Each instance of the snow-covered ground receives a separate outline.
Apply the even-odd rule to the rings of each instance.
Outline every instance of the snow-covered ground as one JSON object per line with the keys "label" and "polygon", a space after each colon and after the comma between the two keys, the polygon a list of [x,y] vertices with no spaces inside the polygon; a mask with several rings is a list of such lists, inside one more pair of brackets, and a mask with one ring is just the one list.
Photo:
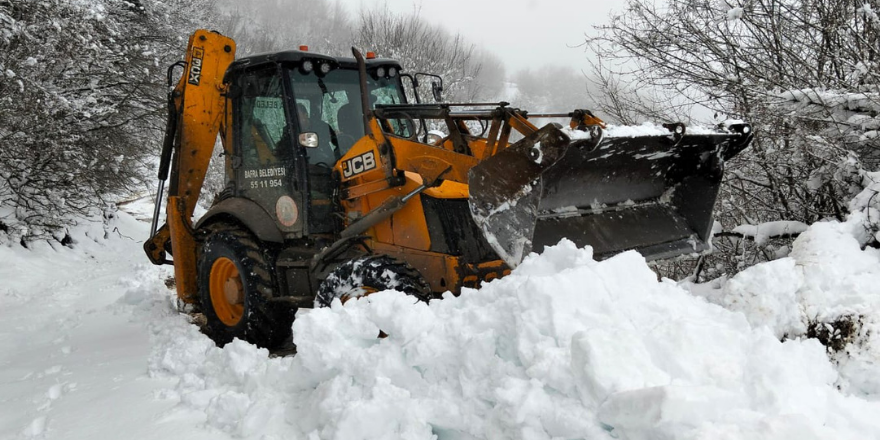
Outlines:
{"label": "snow-covered ground", "polygon": [[[799,238],[789,257],[752,268],[721,285],[684,286],[658,279],[636,252],[595,263],[589,249],[578,249],[567,241],[527,259],[510,276],[431,304],[415,303],[402,294],[388,291],[326,309],[302,312],[293,327],[299,353],[294,357],[270,358],[268,352],[237,341],[220,350],[174,309],[173,292],[164,285],[171,270],[149,265],[141,249],[149,206],[142,201],[128,206],[107,226],[97,223],[78,228],[73,249],[38,245],[29,250],[0,246],[0,311],[0,438],[88,439],[105,438],[406,439],[554,438],[629,439],[880,439],[880,393],[876,318],[880,295],[880,251],[859,249],[860,220],[814,225]],[[780,342],[780,337],[805,333],[812,318],[864,315],[864,329],[832,363],[821,345],[813,339],[796,338]],[[388,338],[375,338],[381,328]]]}
{"label": "snow-covered ground", "polygon": [[[93,439],[125,437],[135,439],[184,438],[217,438],[217,434],[201,429],[199,415],[185,411],[173,400],[161,398],[164,390],[175,387],[176,377],[149,375],[147,360],[152,350],[151,328],[173,324],[183,319],[172,312],[171,293],[163,284],[170,270],[151,266],[145,259],[141,246],[150,225],[121,211],[106,229],[100,221],[79,227],[71,233],[76,241],[73,249],[41,243],[34,244],[31,250],[0,246],[0,281],[0,322],[0,439],[28,438]],[[133,208],[138,218],[145,219],[150,211],[144,202]]]}

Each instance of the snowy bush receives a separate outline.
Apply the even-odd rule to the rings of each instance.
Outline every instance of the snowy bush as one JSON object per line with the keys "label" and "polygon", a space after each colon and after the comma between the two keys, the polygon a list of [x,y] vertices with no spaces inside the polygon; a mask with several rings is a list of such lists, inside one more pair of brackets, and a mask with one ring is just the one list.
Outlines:
{"label": "snowy bush", "polygon": [[26,241],[62,236],[64,228],[83,216],[98,213],[111,198],[146,189],[141,183],[145,173],[152,165],[164,127],[165,65],[180,58],[185,42],[176,30],[186,15],[177,1],[145,1],[99,0],[87,2],[59,0],[0,2],[0,171],[0,241]]}

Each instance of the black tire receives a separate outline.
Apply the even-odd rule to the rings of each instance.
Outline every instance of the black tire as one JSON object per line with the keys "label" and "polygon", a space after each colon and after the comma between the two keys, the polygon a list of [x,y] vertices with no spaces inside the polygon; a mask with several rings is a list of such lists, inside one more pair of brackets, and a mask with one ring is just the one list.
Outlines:
{"label": "black tire", "polygon": [[[277,286],[269,252],[248,232],[234,225],[225,223],[215,223],[206,228],[207,235],[204,239],[199,254],[197,273],[200,303],[207,321],[205,332],[220,348],[236,337],[261,347],[273,348],[282,344],[290,337],[293,312],[282,307],[273,307],[269,300],[276,296]],[[215,288],[219,285],[227,287],[212,292],[212,275],[215,276]],[[235,299],[230,301],[230,295]]]}
{"label": "black tire", "polygon": [[385,255],[374,255],[361,257],[344,263],[333,270],[327,278],[320,284],[315,300],[315,307],[328,307],[334,298],[340,298],[344,301],[351,297],[356,297],[369,292],[394,289],[415,297],[421,301],[428,301],[433,297],[429,286],[416,269],[406,263]]}

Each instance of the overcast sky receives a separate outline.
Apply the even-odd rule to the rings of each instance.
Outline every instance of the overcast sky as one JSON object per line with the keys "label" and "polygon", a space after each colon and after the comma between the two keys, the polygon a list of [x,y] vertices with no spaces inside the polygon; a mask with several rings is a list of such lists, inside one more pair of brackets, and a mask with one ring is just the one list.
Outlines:
{"label": "overcast sky", "polygon": [[380,7],[384,2],[394,12],[409,12],[420,6],[421,16],[440,23],[453,32],[459,32],[475,44],[497,55],[504,61],[509,73],[525,68],[545,64],[568,65],[578,70],[586,70],[588,66],[583,48],[572,47],[584,42],[584,33],[590,32],[594,24],[606,22],[612,9],[621,9],[626,0],[607,0],[600,2],[576,0],[398,0],[340,0],[353,14],[363,7]]}

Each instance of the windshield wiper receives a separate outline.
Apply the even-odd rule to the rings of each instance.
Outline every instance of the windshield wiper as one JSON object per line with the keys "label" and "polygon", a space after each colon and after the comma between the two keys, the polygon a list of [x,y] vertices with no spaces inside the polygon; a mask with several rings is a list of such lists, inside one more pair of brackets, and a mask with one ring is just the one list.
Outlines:
{"label": "windshield wiper", "polygon": [[332,103],[336,103],[339,101],[335,98],[334,93],[329,92],[325,84],[322,79],[323,78],[318,77],[318,83],[319,87],[324,95],[329,95],[331,104]]}

